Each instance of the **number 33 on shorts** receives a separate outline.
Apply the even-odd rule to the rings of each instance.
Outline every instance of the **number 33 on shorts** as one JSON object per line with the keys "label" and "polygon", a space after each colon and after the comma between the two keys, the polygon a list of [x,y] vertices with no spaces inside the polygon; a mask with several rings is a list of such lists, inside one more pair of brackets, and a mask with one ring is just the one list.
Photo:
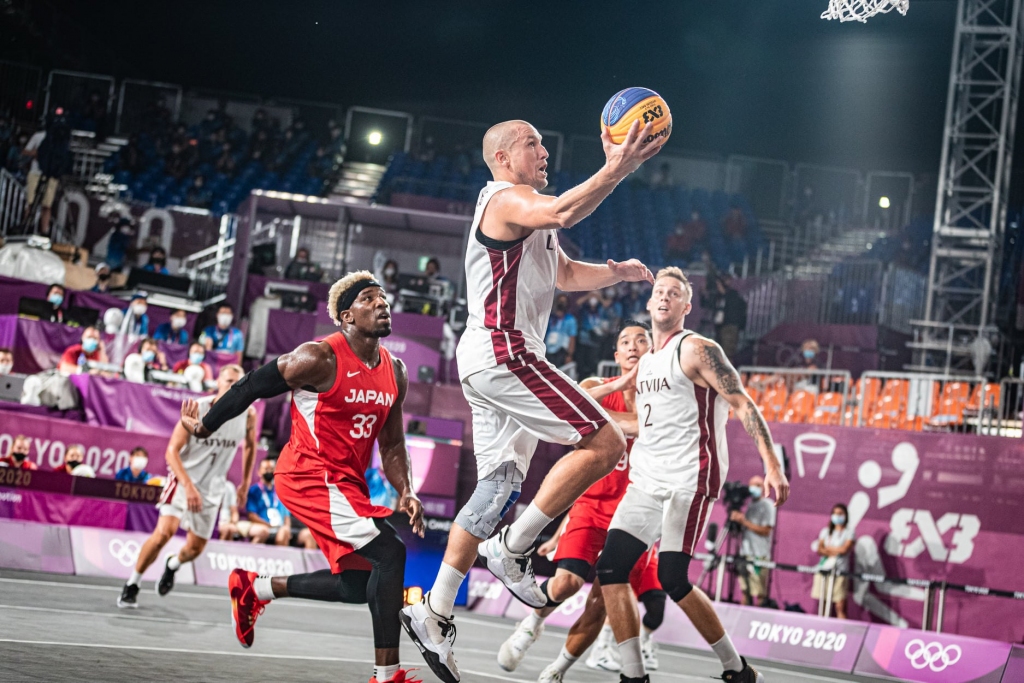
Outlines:
{"label": "number 33 on shorts", "polygon": [[353,416],[353,429],[348,433],[354,438],[369,438],[372,434],[372,429],[378,417],[372,414],[357,414]]}

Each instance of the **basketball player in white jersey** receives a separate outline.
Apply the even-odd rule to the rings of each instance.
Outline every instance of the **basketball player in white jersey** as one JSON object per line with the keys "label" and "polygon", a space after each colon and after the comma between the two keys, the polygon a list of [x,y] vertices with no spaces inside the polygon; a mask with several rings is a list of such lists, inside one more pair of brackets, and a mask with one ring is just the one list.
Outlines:
{"label": "basketball player in white jersey", "polygon": [[641,650],[639,616],[628,578],[637,559],[660,539],[659,579],[664,589],[686,614],[723,663],[723,680],[732,683],[764,683],[764,677],[739,656],[706,595],[688,581],[689,562],[725,479],[729,463],[725,429],[731,407],[754,441],[765,468],[765,490],[774,490],[777,507],[789,497],[789,484],[774,453],[771,435],[761,414],[743,388],[738,375],[716,342],[683,329],[684,319],[691,308],[692,287],[679,267],[659,270],[647,309],[652,316],[653,348],[639,360],[636,382],[637,439],[631,453],[630,483],[611,521],[608,537],[596,568],[607,610],[623,662],[620,681],[631,683],[648,681]]}
{"label": "basketball player in white jersey", "polygon": [[[466,255],[468,322],[457,349],[460,378],[473,415],[473,437],[478,473],[478,487],[456,518],[435,584],[420,603],[402,610],[403,625],[436,675],[446,683],[460,681],[454,654],[453,606],[458,588],[479,554],[489,568],[517,598],[535,609],[554,603],[535,581],[529,557],[538,534],[596,481],[611,471],[625,451],[625,437],[594,399],[545,359],[544,337],[555,290],[588,291],[623,281],[653,281],[647,268],[637,260],[591,264],[570,260],[558,245],[558,229],[571,227],[593,212],[623,179],[660,150],[662,141],[643,144],[651,128],[634,123],[624,143],[615,146],[606,131],[603,136],[606,164],[592,177],[558,197],[539,194],[547,184],[547,154],[538,131],[526,121],[508,121],[489,128],[483,139],[483,156],[495,179],[480,192]],[[576,447],[550,470],[534,500],[513,524],[491,538],[496,525],[517,499],[538,439]]]}
{"label": "basketball player in white jersey", "polygon": [[[173,589],[175,573],[182,564],[193,560],[201,554],[213,532],[222,500],[224,488],[231,485],[227,477],[239,445],[243,445],[242,479],[237,489],[238,504],[244,508],[256,452],[256,413],[253,408],[232,419],[214,434],[201,438],[189,434],[180,422],[174,427],[165,455],[170,472],[158,504],[160,515],[155,530],[140,550],[134,571],[123,588],[117,603],[119,608],[136,608],[141,577],[183,522],[188,530],[186,542],[177,555],[167,558],[163,574],[156,587],[159,595],[164,596]],[[221,369],[217,381],[217,394],[197,401],[202,416],[245,374],[239,365],[227,365]]]}

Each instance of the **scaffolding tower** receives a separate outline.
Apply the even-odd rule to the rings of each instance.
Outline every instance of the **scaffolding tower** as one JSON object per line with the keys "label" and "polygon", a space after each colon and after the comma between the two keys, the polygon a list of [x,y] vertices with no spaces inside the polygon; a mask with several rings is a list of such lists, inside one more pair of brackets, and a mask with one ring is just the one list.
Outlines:
{"label": "scaffolding tower", "polygon": [[974,373],[975,356],[985,357],[986,343],[998,347],[997,330],[994,326],[999,272],[1004,241],[1011,162],[1022,66],[1022,6],[1024,0],[958,0],[931,251],[930,268],[924,320],[913,321],[913,364],[907,369]]}

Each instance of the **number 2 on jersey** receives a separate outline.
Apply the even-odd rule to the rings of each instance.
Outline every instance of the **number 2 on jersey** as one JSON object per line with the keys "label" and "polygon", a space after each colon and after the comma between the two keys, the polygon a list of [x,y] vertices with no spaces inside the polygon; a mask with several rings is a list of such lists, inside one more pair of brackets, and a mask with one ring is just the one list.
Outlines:
{"label": "number 2 on jersey", "polygon": [[353,417],[353,428],[349,433],[354,438],[369,438],[372,433],[372,428],[378,417],[372,414],[358,414]]}
{"label": "number 2 on jersey", "polygon": [[651,427],[653,426],[650,420],[652,407],[650,403],[644,406],[646,409],[646,415],[644,423],[644,427]]}

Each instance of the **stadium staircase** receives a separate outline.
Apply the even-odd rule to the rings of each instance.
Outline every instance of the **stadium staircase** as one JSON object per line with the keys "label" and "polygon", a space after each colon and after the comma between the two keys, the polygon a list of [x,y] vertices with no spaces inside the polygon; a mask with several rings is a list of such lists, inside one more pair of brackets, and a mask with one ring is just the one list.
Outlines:
{"label": "stadium staircase", "polygon": [[346,197],[368,200],[374,195],[387,169],[386,165],[358,162],[350,162],[346,161],[342,165],[339,178],[330,193],[331,196]]}
{"label": "stadium staircase", "polygon": [[831,272],[835,265],[843,261],[865,255],[869,251],[874,243],[888,236],[887,232],[874,228],[851,229],[824,241],[810,249],[805,255],[797,257],[792,264],[792,272],[797,278],[817,275],[826,275]]}

